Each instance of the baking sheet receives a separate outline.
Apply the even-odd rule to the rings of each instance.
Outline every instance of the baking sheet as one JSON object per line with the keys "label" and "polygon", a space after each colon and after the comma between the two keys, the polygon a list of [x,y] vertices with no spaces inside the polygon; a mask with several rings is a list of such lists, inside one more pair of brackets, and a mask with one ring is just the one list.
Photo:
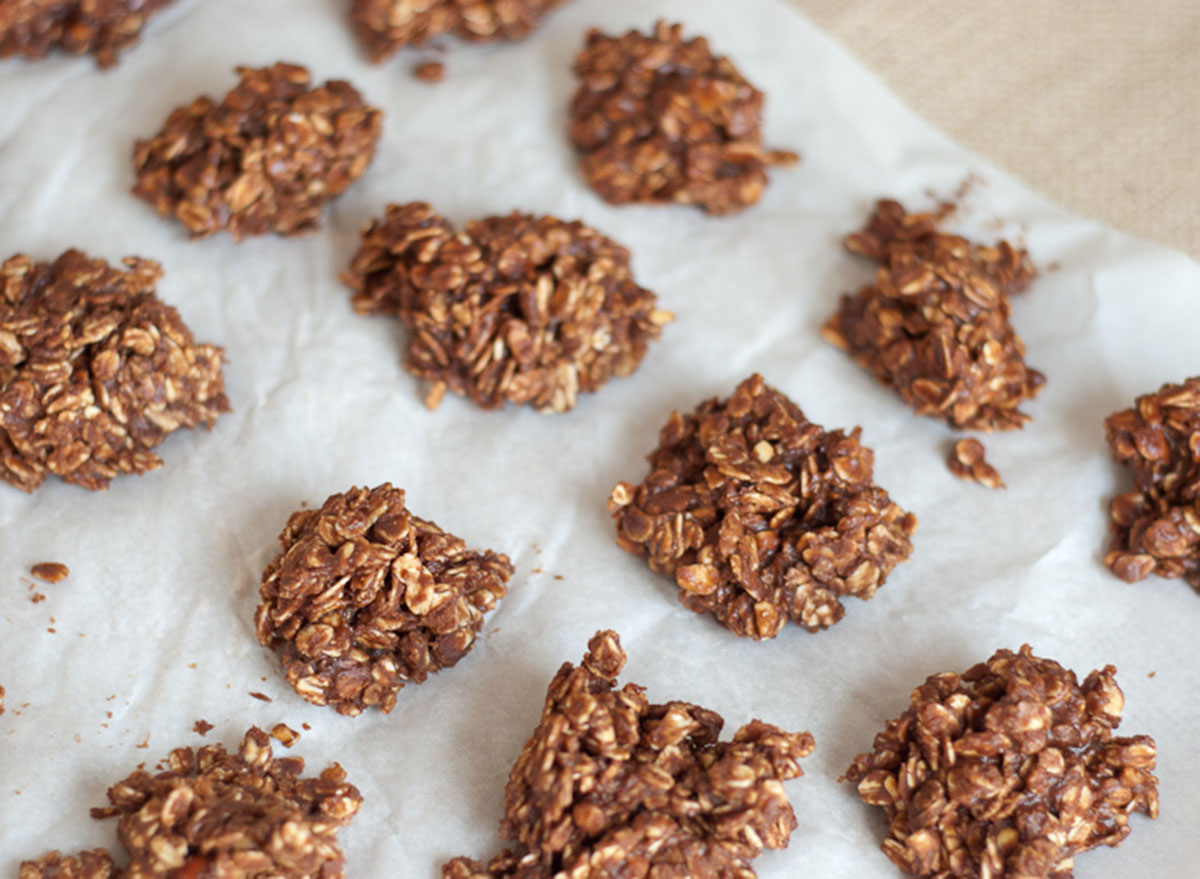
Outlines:
{"label": "baking sheet", "polygon": [[[0,486],[0,675],[9,710],[0,720],[0,874],[52,848],[117,847],[112,823],[87,818],[109,784],[181,744],[236,743],[249,724],[311,726],[295,749],[314,770],[339,759],[367,800],[343,839],[350,877],[433,876],[449,856],[494,854],[506,774],[538,717],[546,684],[562,661],[577,661],[596,628],[616,627],[631,655],[624,678],[646,685],[653,700],[688,699],[723,713],[729,733],[755,716],[817,737],[805,778],[788,785],[799,823],[787,851],[768,853],[755,863],[761,877],[891,877],[897,873],[879,850],[883,818],[835,779],[928,673],[964,669],[998,649],[1026,643],[1081,673],[1114,662],[1128,700],[1122,732],[1154,734],[1160,747],[1162,818],[1137,819],[1125,845],[1078,858],[1080,877],[1191,876],[1200,847],[1200,763],[1193,754],[1200,713],[1198,597],[1181,581],[1125,585],[1103,569],[1107,500],[1129,481],[1108,459],[1100,420],[1141,393],[1200,371],[1192,335],[1200,312],[1200,268],[1182,256],[1065,214],[917,119],[840,48],[775,0],[576,0],[526,43],[486,48],[447,42],[448,80],[433,87],[410,78],[413,51],[377,68],[365,62],[333,0],[185,0],[153,21],[143,43],[108,74],[72,58],[0,64],[0,249],[50,259],[72,245],[113,260],[132,253],[164,262],[160,297],[177,306],[199,339],[225,345],[231,413],[213,431],[176,434],[161,447],[165,468],[94,494],[53,480],[31,497]],[[771,643],[746,642],[677,605],[672,584],[617,548],[603,502],[615,481],[639,478],[666,414],[732,388],[755,369],[828,428],[860,425],[877,458],[877,480],[920,519],[913,555],[869,604],[850,600],[844,622],[816,636],[792,626]],[[484,412],[456,397],[427,413],[418,386],[400,367],[404,331],[390,319],[356,317],[337,278],[355,249],[359,227],[391,201],[427,199],[455,221],[517,209],[581,218],[633,248],[638,279],[679,315],[632,379],[615,381],[566,416]],[[403,693],[393,714],[344,718],[296,697],[252,634],[258,579],[289,512],[351,486],[386,481],[406,488],[411,508],[478,545],[508,552],[518,571],[474,652],[457,667]],[[956,227],[976,236],[1022,235],[1045,274],[1013,307],[1031,364],[1050,378],[1025,432],[988,438],[989,456],[1010,487],[994,494],[950,476],[942,461],[953,436],[945,426],[916,416],[817,333],[839,295],[872,272],[838,246],[884,193],[920,208],[972,175],[979,176]],[[564,136],[570,62],[587,26],[647,28],[657,16],[687,21],[767,93],[767,145],[801,150],[801,166],[774,172],[763,203],[740,216],[717,220],[688,209],[606,206],[583,185]],[[201,93],[224,94],[237,64],[265,65],[281,58],[309,65],[317,78],[347,77],[388,114],[379,154],[365,178],[329,210],[317,235],[234,244],[225,236],[195,243],[129,195],[131,143],[156,131],[171,108]],[[47,559],[69,564],[72,576],[32,604],[28,566]],[[201,717],[216,725],[204,740],[190,730]]]}

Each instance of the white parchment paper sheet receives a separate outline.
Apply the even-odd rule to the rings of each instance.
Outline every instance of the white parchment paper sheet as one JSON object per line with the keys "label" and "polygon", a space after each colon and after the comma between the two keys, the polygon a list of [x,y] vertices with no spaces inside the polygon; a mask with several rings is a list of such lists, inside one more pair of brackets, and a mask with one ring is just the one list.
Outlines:
{"label": "white parchment paper sheet", "polygon": [[[506,775],[539,714],[546,683],[563,660],[577,661],[596,628],[616,627],[631,655],[625,678],[646,685],[653,699],[687,698],[723,713],[729,732],[754,717],[816,735],[806,778],[788,785],[800,823],[789,848],[756,862],[762,879],[895,876],[879,848],[883,819],[835,779],[929,673],[964,669],[1000,648],[1029,644],[1081,673],[1114,662],[1128,700],[1122,732],[1154,734],[1160,746],[1162,818],[1137,819],[1127,844],[1078,859],[1081,878],[1195,876],[1200,818],[1198,595],[1180,581],[1124,585],[1103,569],[1107,500],[1129,481],[1108,459],[1100,420],[1141,393],[1200,371],[1194,337],[1200,314],[1200,268],[1183,257],[1065,214],[919,121],[841,49],[773,0],[577,0],[524,44],[478,48],[449,43],[447,82],[432,87],[409,77],[418,52],[372,67],[348,34],[339,0],[185,0],[152,22],[141,45],[108,74],[72,58],[0,64],[0,250],[50,259],[72,245],[113,260],[132,253],[164,262],[160,296],[180,309],[199,339],[226,345],[231,413],[213,431],[176,434],[161,447],[165,468],[94,494],[53,480],[31,497],[0,485],[0,673],[10,710],[0,719],[0,875],[51,848],[116,847],[113,825],[86,817],[110,783],[181,744],[236,743],[249,724],[312,725],[296,749],[314,770],[339,759],[367,800],[344,839],[350,877],[433,877],[451,855],[493,855]],[[792,627],[771,643],[746,642],[677,605],[672,584],[617,548],[603,502],[616,480],[639,480],[666,414],[732,388],[756,369],[826,427],[861,425],[877,456],[877,480],[920,519],[914,554],[869,604],[850,601],[846,620],[818,636]],[[427,199],[456,221],[516,209],[582,219],[633,248],[638,279],[679,315],[633,378],[614,382],[564,416],[482,411],[456,397],[431,414],[400,362],[405,332],[393,320],[356,317],[337,278],[355,249],[359,227],[393,201]],[[475,651],[456,668],[403,693],[394,713],[349,719],[301,701],[251,632],[259,577],[289,512],[351,486],[386,481],[407,488],[411,508],[478,545],[510,553],[518,572]],[[1025,432],[988,439],[989,455],[1010,486],[994,494],[951,477],[942,463],[952,436],[945,426],[914,414],[817,334],[839,295],[872,273],[838,245],[884,193],[919,207],[953,191],[970,172],[981,176],[958,226],[972,235],[1022,234],[1045,275],[1013,307],[1031,362],[1050,378]],[[564,136],[571,61],[587,26],[647,28],[658,15],[687,21],[767,93],[767,144],[803,151],[800,167],[775,172],[762,204],[735,218],[714,219],[688,209],[606,206],[582,183]],[[128,194],[132,141],[155,132],[173,106],[232,87],[235,64],[265,65],[281,58],[307,64],[317,78],[347,77],[388,114],[378,156],[364,179],[327,212],[320,232],[302,240],[196,241]],[[34,605],[22,574],[45,559],[66,562],[73,573]],[[216,725],[205,741],[190,731],[200,717]]]}

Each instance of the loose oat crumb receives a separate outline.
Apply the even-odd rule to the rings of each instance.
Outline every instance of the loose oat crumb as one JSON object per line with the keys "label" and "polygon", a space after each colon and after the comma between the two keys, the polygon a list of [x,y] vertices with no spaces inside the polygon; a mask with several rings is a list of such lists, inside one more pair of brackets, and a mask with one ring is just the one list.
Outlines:
{"label": "loose oat crumb", "polygon": [[884,808],[889,824],[882,851],[904,872],[929,879],[1071,879],[1074,855],[1102,846],[1117,846],[1130,832],[1130,816],[1138,811],[1157,818],[1156,742],[1148,736],[1115,737],[1125,702],[1112,666],[1090,673],[1081,685],[1073,673],[1052,660],[1037,658],[1026,644],[1017,654],[1004,649],[962,674],[934,674],[912,693],[910,707],[874,738],[873,751],[858,755],[846,773],[866,803]]}
{"label": "loose oat crumb", "polygon": [[444,81],[445,76],[445,67],[444,63],[437,61],[428,61],[419,64],[414,67],[413,72],[414,77],[422,81],[433,83]]}
{"label": "loose oat crumb", "polygon": [[271,732],[271,736],[282,744],[287,748],[291,748],[300,738],[300,734],[283,723],[279,723],[274,726]]}
{"label": "loose oat crumb", "polygon": [[303,730],[307,731],[311,731],[311,726],[307,723],[306,722],[301,724]]}
{"label": "loose oat crumb", "polygon": [[214,725],[203,719],[198,719],[193,726],[193,731],[202,737],[206,736],[208,732],[214,728]]}
{"label": "loose oat crumb", "polygon": [[764,97],[726,57],[713,55],[705,38],[683,39],[681,25],[658,21],[651,36],[633,30],[617,38],[592,29],[574,64],[580,84],[570,107],[570,141],[580,154],[582,173],[597,194],[611,203],[645,202],[691,204],[717,215],[735,213],[759,201],[767,184],[767,167],[797,163],[795,152],[764,150],[760,125]]}
{"label": "loose oat crumb", "polygon": [[55,584],[65,580],[69,574],[69,568],[64,564],[56,562],[42,562],[36,564],[31,567],[30,572],[33,576],[48,583]]}
{"label": "loose oat crumb", "polygon": [[1156,671],[1150,671],[1147,676],[1147,677],[1153,679],[1156,675]]}
{"label": "loose oat crumb", "polygon": [[0,715],[4,715],[5,711],[4,703],[6,692],[4,687],[0,685]]}
{"label": "loose oat crumb", "polygon": [[34,592],[30,597],[31,603],[36,604],[40,603],[46,600],[47,597],[44,593]]}
{"label": "loose oat crumb", "polygon": [[575,407],[579,394],[596,391],[614,377],[630,377],[674,314],[658,308],[655,294],[635,283],[629,250],[582,223],[516,213],[469,222],[460,234],[428,204],[389,205],[384,218],[364,228],[361,246],[342,280],[353,290],[352,303],[357,312],[395,315],[413,331],[404,365],[409,372],[432,383],[425,405],[435,408],[447,389],[466,396],[485,409],[501,409],[506,403],[529,404],[543,413],[564,412]]}
{"label": "loose oat crumb", "polygon": [[274,701],[268,696],[260,692],[252,691],[248,694],[261,701],[268,702],[268,703]]}
{"label": "loose oat crumb", "polygon": [[985,448],[981,442],[974,438],[967,438],[958,441],[954,446],[947,460],[947,468],[959,478],[969,481],[974,481],[990,489],[1002,489],[1006,487],[1000,475],[985,459]]}
{"label": "loose oat crumb", "polygon": [[316,228],[318,217],[329,200],[341,194],[364,174],[374,155],[381,130],[382,111],[366,104],[359,93],[346,81],[334,80],[313,88],[308,70],[300,66],[280,63],[266,69],[238,68],[240,83],[219,103],[205,96],[173,111],[158,135],[135,144],[135,195],[151,204],[161,216],[179,219],[195,239],[228,228],[235,241],[273,231],[283,235],[304,234]]}
{"label": "loose oat crumb", "polygon": [[558,876],[683,879],[753,879],[752,861],[766,849],[783,849],[797,823],[782,782],[803,775],[799,760],[811,754],[815,743],[808,732],[790,733],[755,719],[725,741],[719,740],[724,720],[714,712],[686,702],[650,703],[642,687],[630,683],[618,689],[617,678],[627,658],[614,631],[601,631],[592,638],[581,665],[563,664],[550,685],[541,719],[510,773],[500,834],[514,845],[487,864],[459,857],[443,866],[443,879],[510,879]]}
{"label": "loose oat crumb", "polygon": [[808,420],[798,406],[755,374],[741,383],[730,398],[705,400],[688,416],[674,411],[660,432],[659,447],[648,456],[652,470],[639,486],[624,481],[613,488],[607,507],[616,524],[618,545],[647,561],[652,569],[675,578],[681,604],[698,613],[709,613],[736,634],[757,640],[775,637],[790,619],[814,632],[834,624],[844,616],[843,597],[871,598],[896,566],[908,558],[917,517],[901,509],[873,479],[874,452],[860,444],[861,429],[828,431]]}
{"label": "loose oat crumb", "polygon": [[463,540],[412,514],[406,507],[404,491],[385,484],[372,489],[356,488],[329,497],[319,510],[302,510],[292,515],[279,539],[283,550],[264,570],[255,622],[259,643],[279,650],[288,683],[307,701],[333,707],[341,714],[356,715],[373,706],[390,713],[403,686],[423,683],[431,673],[456,665],[473,647],[486,615],[504,597],[514,566],[502,553],[469,550]]}

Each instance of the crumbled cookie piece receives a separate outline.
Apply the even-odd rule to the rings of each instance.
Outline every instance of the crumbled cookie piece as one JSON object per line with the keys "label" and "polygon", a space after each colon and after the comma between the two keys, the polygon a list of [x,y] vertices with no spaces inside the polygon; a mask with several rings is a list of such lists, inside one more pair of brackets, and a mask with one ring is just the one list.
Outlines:
{"label": "crumbled cookie piece", "polygon": [[460,234],[426,203],[388,206],[385,219],[364,229],[362,245],[343,279],[354,291],[352,303],[357,312],[395,314],[413,331],[405,365],[409,372],[434,383],[426,402],[435,407],[447,387],[488,409],[526,402],[542,412],[563,412],[575,407],[578,393],[595,391],[613,376],[626,377],[635,371],[647,349],[674,315],[656,308],[656,296],[634,282],[628,250],[581,223],[515,213],[470,222]]}
{"label": "crumbled cookie piece", "polygon": [[116,63],[120,52],[136,44],[147,20],[173,0],[0,0],[0,59],[20,55],[29,58],[42,58],[52,48],[78,55],[92,53],[99,67],[110,67]]}
{"label": "crumbled cookie piece", "polygon": [[202,737],[206,736],[208,732],[214,728],[214,725],[203,719],[199,719],[194,722],[193,731]]}
{"label": "crumbled cookie piece", "polygon": [[35,564],[31,567],[30,572],[32,576],[49,583],[54,584],[64,581],[69,575],[69,569],[66,565],[56,562],[43,562]]}
{"label": "crumbled cookie piece", "polygon": [[824,338],[846,351],[883,384],[898,392],[918,413],[944,419],[955,428],[988,431],[1019,428],[1030,418],[1018,407],[1038,393],[1046,377],[1024,365],[1025,346],[1010,324],[1010,295],[1026,288],[1035,273],[1027,253],[1003,241],[993,247],[972,244],[963,238],[936,231],[946,211],[908,215],[896,201],[881,200],[864,230],[846,237],[846,248],[880,262],[874,283],[841,298],[839,309],[823,328]]}
{"label": "crumbled cookie piece", "polygon": [[140,473],[160,467],[162,461],[152,450],[176,429],[213,425],[220,414],[229,411],[221,372],[223,349],[197,343],[174,309],[159,301],[153,291],[162,274],[159,263],[128,257],[125,271],[71,249],[52,263],[40,263],[25,255],[16,255],[0,265],[0,478],[27,492],[38,488],[50,472],[87,489],[103,489],[120,473]]}
{"label": "crumbled cookie piece", "polygon": [[330,497],[319,510],[302,510],[292,515],[279,539],[284,549],[264,571],[255,623],[260,643],[281,650],[287,680],[308,702],[333,706],[340,714],[357,715],[372,705],[390,713],[400,690],[408,683],[422,684],[430,673],[455,665],[473,646],[485,616],[505,594],[514,569],[506,555],[468,550],[462,540],[407,511],[404,492],[386,484],[373,489],[357,488]]}
{"label": "crumbled cookie piece", "polygon": [[416,65],[413,69],[413,75],[420,80],[433,83],[440,82],[445,78],[445,67],[444,63],[436,61],[429,61]]}
{"label": "crumbled cookie piece", "polygon": [[1125,702],[1111,666],[1090,673],[1081,686],[1073,673],[1052,660],[1037,658],[1026,644],[1017,655],[1005,649],[963,674],[935,674],[913,692],[911,706],[874,739],[873,752],[858,755],[846,774],[867,804],[884,807],[890,826],[882,849],[901,870],[913,876],[943,879],[1071,879],[1075,855],[1101,845],[1116,846],[1130,833],[1129,816],[1137,811],[1156,818],[1158,803],[1154,740],[1148,736],[1114,737]]}
{"label": "crumbled cookie piece", "polygon": [[748,82],[727,57],[713,55],[705,38],[683,39],[681,25],[658,21],[652,36],[633,31],[615,38],[592,29],[574,65],[580,84],[571,104],[569,138],[581,157],[582,174],[601,197],[613,204],[640,202],[692,204],[716,215],[735,213],[759,201],[766,185],[768,166],[793,164],[799,160],[794,152],[764,150],[760,128],[764,95]]}
{"label": "crumbled cookie piece", "polygon": [[1195,501],[1200,492],[1200,377],[1191,377],[1181,385],[1166,384],[1157,392],[1138,397],[1133,408],[1113,413],[1105,421],[1105,431],[1114,459],[1132,469],[1135,489],[1112,498],[1109,509],[1113,534],[1105,563],[1119,578],[1133,583],[1153,573],[1170,578],[1183,577],[1200,592],[1200,522]]}
{"label": "crumbled cookie piece", "polygon": [[307,68],[278,62],[267,69],[237,68],[241,81],[219,104],[205,96],[173,111],[162,130],[154,138],[137,142],[133,158],[137,180],[132,192],[153,206],[161,216],[177,218],[196,239],[227,228],[236,240],[273,231],[283,235],[298,235],[314,230],[324,205],[360,178],[372,160],[381,130],[382,111],[365,104],[360,94],[346,81],[334,80],[314,89]]}
{"label": "crumbled cookie piece", "polygon": [[472,42],[514,41],[523,39],[539,26],[543,16],[567,0],[417,0],[353,0],[349,15],[353,30],[373,61],[380,62],[404,47],[422,45],[444,34],[451,34]]}
{"label": "crumbled cookie piece", "polygon": [[4,702],[6,694],[5,688],[2,686],[0,686],[0,715],[3,715],[5,711]]}
{"label": "crumbled cookie piece", "polygon": [[650,877],[701,879],[754,878],[751,862],[766,848],[785,848],[796,821],[782,782],[803,775],[799,761],[811,753],[815,744],[809,732],[789,733],[757,720],[742,727],[729,742],[718,740],[724,721],[718,714],[684,701],[650,705],[641,686],[629,683],[618,690],[616,680],[627,658],[614,631],[597,632],[580,667],[564,663],[550,685],[542,717],[509,775],[500,836],[516,844],[485,865],[460,857],[443,866],[443,879],[546,879],[563,876]]}
{"label": "crumbled cookie piece", "polygon": [[287,748],[293,747],[300,740],[300,734],[295,730],[283,723],[279,723],[274,726],[271,731],[271,737],[277,740]]}
{"label": "crumbled cookie piece", "polygon": [[947,468],[961,479],[976,482],[990,489],[1002,489],[1006,487],[999,473],[985,459],[986,447],[976,438],[968,438],[957,441],[947,459]]}
{"label": "crumbled cookie piece", "polygon": [[614,488],[608,502],[621,548],[646,559],[653,570],[675,577],[682,605],[698,613],[709,613],[736,634],[757,640],[775,637],[789,618],[813,632],[834,624],[844,616],[843,596],[870,599],[895,566],[908,558],[917,520],[890,500],[887,492],[872,482],[873,452],[860,444],[860,430],[828,432],[807,420],[799,408],[756,374],[742,382],[728,400],[707,399],[690,416],[674,412],[661,431],[659,447],[648,456],[652,471],[638,487],[623,481]]}
{"label": "crumbled cookie piece", "polygon": [[19,868],[18,879],[115,879],[121,875],[108,851],[103,849],[88,850],[73,856],[64,856],[58,851],[54,851],[34,861],[23,861]]}

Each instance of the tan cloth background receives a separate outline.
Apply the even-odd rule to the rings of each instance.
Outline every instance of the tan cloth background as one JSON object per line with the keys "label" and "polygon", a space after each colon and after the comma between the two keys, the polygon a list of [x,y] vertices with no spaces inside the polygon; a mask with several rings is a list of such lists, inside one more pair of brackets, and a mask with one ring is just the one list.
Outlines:
{"label": "tan cloth background", "polygon": [[1134,234],[1176,247],[1200,260],[1200,0],[851,0],[790,0],[886,81],[911,107],[967,147],[983,155],[1069,209]]}

